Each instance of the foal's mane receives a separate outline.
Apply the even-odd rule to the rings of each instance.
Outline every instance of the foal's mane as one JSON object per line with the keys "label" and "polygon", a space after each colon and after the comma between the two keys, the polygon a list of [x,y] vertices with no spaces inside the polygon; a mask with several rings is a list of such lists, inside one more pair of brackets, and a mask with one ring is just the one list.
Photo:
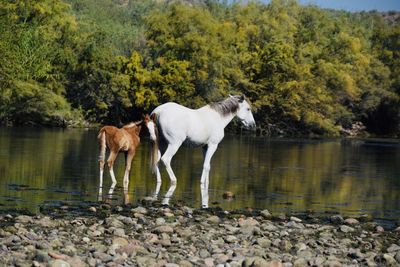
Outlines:
{"label": "foal's mane", "polygon": [[127,129],[140,125],[142,122],[142,120],[134,122],[132,122],[127,124],[122,127],[123,129]]}
{"label": "foal's mane", "polygon": [[209,106],[223,116],[226,116],[232,113],[236,113],[239,108],[239,102],[240,96],[234,95],[236,96],[230,96],[227,98],[223,100],[218,102],[210,103]]}

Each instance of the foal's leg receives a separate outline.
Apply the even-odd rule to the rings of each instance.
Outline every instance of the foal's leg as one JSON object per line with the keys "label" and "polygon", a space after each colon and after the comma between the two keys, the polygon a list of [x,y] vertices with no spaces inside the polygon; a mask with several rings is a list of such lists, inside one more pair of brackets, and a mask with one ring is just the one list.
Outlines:
{"label": "foal's leg", "polygon": [[165,152],[161,159],[163,162],[165,166],[169,176],[172,184],[176,184],[177,179],[172,169],[170,164],[173,156],[175,155],[180,146],[181,146],[182,142],[174,144],[168,144],[167,150]]}
{"label": "foal's leg", "polygon": [[99,160],[100,174],[99,190],[99,194],[103,193],[102,192],[103,181],[104,165],[105,165],[104,158]]}
{"label": "foal's leg", "polygon": [[208,188],[209,183],[209,179],[210,163],[212,157],[216,150],[218,146],[218,144],[208,144],[207,147],[204,158],[203,169],[201,178],[201,182],[202,186],[203,184]]}
{"label": "foal's leg", "polygon": [[111,187],[115,187],[115,186],[117,183],[113,169],[113,165],[117,156],[117,152],[111,150],[110,153],[109,157],[107,161],[109,168],[110,173],[112,181],[112,183]]}
{"label": "foal's leg", "polygon": [[129,181],[129,175],[131,167],[131,165],[133,158],[135,154],[135,150],[129,150],[126,155],[126,165],[124,177],[123,182],[124,190],[126,190],[128,189]]}

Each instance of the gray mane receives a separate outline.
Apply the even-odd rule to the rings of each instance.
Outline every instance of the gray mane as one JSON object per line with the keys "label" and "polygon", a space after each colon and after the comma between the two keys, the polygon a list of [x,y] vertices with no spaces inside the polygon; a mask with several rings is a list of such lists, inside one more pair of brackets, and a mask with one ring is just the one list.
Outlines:
{"label": "gray mane", "polygon": [[232,113],[236,113],[239,108],[239,102],[240,96],[231,96],[226,99],[219,102],[211,103],[210,102],[209,106],[223,116],[226,116]]}

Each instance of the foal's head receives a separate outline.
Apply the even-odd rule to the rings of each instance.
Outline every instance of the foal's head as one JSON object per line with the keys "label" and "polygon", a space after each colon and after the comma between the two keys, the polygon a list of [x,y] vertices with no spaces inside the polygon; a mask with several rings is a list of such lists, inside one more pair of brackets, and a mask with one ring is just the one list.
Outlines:
{"label": "foal's head", "polygon": [[244,95],[240,95],[242,96],[229,96],[232,98],[236,99],[238,102],[238,107],[236,115],[244,125],[247,128],[255,127],[255,121],[252,113],[250,104],[247,102]]}

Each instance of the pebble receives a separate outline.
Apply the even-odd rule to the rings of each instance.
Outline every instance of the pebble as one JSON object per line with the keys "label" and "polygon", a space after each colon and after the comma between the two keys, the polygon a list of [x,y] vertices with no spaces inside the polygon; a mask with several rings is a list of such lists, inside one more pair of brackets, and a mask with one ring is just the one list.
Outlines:
{"label": "pebble", "polygon": [[148,213],[147,209],[143,207],[139,206],[139,207],[132,209],[131,212],[140,214],[144,214],[144,215]]}
{"label": "pebble", "polygon": [[352,225],[351,226],[359,224],[359,221],[356,219],[352,218],[348,218],[344,220],[344,223],[348,225]]}
{"label": "pebble", "polygon": [[392,244],[387,250],[388,253],[392,253],[395,252],[400,251],[400,246],[396,245],[397,244]]}
{"label": "pebble", "polygon": [[168,225],[160,225],[162,226],[158,226],[156,229],[155,227],[155,232],[158,233],[173,233],[174,231],[172,227]]}
{"label": "pebble", "polygon": [[334,224],[343,224],[344,220],[342,216],[340,215],[334,215],[330,217],[330,221]]}
{"label": "pebble", "polygon": [[211,216],[207,218],[207,222],[214,224],[216,224],[220,223],[220,218],[217,216]]}
{"label": "pebble", "polygon": [[[271,215],[267,210],[261,212],[255,217],[216,210],[211,212],[184,207],[164,208],[120,206],[120,211],[114,207],[106,207],[109,212],[105,218],[86,210],[89,215],[69,217],[32,216],[22,215],[3,219],[10,223],[0,228],[0,266],[16,265],[21,266],[164,266],[172,267],[179,266],[277,266],[281,267],[304,266],[400,266],[400,247],[398,232],[389,230],[380,235],[377,223],[349,218],[345,220],[339,215],[329,217],[330,223],[325,223],[322,218],[315,220],[306,218],[302,220],[294,216],[281,216],[282,220]],[[96,210],[103,211],[101,207],[95,206]],[[73,206],[68,206],[68,210],[72,210]]]}
{"label": "pebble", "polygon": [[63,260],[58,259],[53,261],[52,260],[49,264],[49,267],[70,267],[71,265],[67,262]]}
{"label": "pebble", "polygon": [[343,226],[340,226],[340,231],[344,233],[353,232],[355,231],[355,229],[351,227],[345,225],[341,225]]}
{"label": "pebble", "polygon": [[268,220],[272,218],[272,214],[267,210],[265,209],[266,210],[262,210],[260,213],[263,218],[268,219]]}

